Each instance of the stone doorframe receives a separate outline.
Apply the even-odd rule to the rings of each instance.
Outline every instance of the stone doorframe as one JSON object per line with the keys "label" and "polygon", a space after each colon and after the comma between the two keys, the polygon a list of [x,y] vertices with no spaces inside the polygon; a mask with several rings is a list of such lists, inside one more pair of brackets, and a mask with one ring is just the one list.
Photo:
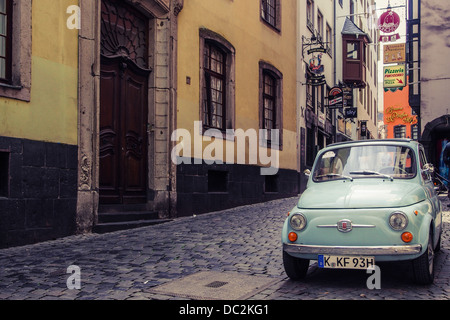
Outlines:
{"label": "stone doorframe", "polygon": [[[150,76],[149,83],[149,111],[148,134],[149,145],[148,158],[149,162],[148,175],[148,196],[147,209],[158,211],[160,217],[176,217],[176,166],[171,162],[170,153],[176,142],[170,142],[171,132],[176,129],[177,67],[177,16],[183,7],[183,0],[125,0],[150,18],[149,29],[150,43],[154,43],[154,47],[149,48],[149,64],[153,71]],[[100,68],[101,0],[79,0],[81,15],[81,28],[79,32],[79,70],[78,103],[79,118],[78,123],[78,181],[77,214],[76,219],[77,233],[84,233],[91,232],[98,219],[99,193],[99,138],[100,94]]]}
{"label": "stone doorframe", "polygon": [[446,114],[439,117],[427,123],[424,128],[423,132],[421,136],[420,141],[424,147],[428,160],[430,161],[434,160],[430,152],[433,147],[433,143],[432,136],[433,130],[440,126],[449,126],[450,124],[450,115]]}

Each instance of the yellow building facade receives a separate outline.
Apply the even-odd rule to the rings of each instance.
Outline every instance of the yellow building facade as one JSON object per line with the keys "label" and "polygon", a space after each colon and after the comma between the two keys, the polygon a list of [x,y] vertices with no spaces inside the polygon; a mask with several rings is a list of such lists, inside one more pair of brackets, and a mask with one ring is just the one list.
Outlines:
{"label": "yellow building facade", "polygon": [[[267,200],[288,195],[296,195],[298,191],[296,119],[296,5],[296,1],[213,1],[191,0],[186,2],[178,17],[177,108],[177,133],[171,137],[176,143],[172,156],[177,159],[177,210],[182,215],[227,208],[231,206]],[[277,130],[279,136],[271,136]]]}
{"label": "yellow building facade", "polygon": [[2,0],[0,4],[0,18],[6,27],[2,28],[0,90],[0,247],[51,239],[73,233],[75,228],[77,164],[78,106],[78,30],[67,28],[67,8],[71,5],[76,5],[78,1],[68,0],[54,1],[50,0],[30,1]]}
{"label": "yellow building facade", "polygon": [[[297,42],[296,1],[166,0],[43,0],[36,1],[0,0],[0,20],[10,22],[6,30],[0,29],[0,71],[0,248],[54,239],[78,233],[103,232],[120,227],[120,222],[110,220],[118,212],[126,219],[134,219],[138,211],[152,222],[206,212],[298,194],[296,91],[296,70]],[[142,225],[140,221],[123,220],[123,225]]]}

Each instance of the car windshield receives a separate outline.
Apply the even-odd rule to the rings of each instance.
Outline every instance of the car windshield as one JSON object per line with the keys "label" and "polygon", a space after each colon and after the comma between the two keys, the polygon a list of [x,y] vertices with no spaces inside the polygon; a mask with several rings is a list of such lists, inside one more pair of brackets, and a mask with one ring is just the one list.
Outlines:
{"label": "car windshield", "polygon": [[412,149],[402,146],[380,145],[368,145],[364,146],[348,146],[333,149],[322,154],[316,164],[313,175],[313,179],[317,182],[342,179],[347,179],[351,180],[359,178],[370,178],[407,179],[415,177],[416,173],[415,157]]}

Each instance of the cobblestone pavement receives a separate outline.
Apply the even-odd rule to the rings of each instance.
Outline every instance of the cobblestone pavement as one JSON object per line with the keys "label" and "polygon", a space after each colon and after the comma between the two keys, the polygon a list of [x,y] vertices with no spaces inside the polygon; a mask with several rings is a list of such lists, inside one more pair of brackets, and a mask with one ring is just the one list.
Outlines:
{"label": "cobblestone pavement", "polygon": [[[0,250],[0,300],[100,299],[104,300],[151,299],[165,300],[178,299],[172,296],[150,293],[151,288],[204,270],[233,272],[249,275],[267,276],[279,280],[264,290],[255,294],[250,300],[354,299],[361,300],[373,299],[378,300],[418,299],[437,300],[450,298],[450,212],[445,212],[444,217],[445,230],[442,239],[442,249],[436,256],[436,277],[434,285],[422,286],[413,284],[410,278],[409,263],[386,264],[381,266],[381,289],[369,290],[365,284],[370,274],[357,270],[326,270],[317,268],[317,264],[311,264],[306,282],[295,282],[288,279],[283,268],[280,238],[282,226],[287,213],[296,204],[297,198],[289,198],[180,219],[164,224],[100,235],[94,234],[75,236],[38,244]],[[81,289],[69,290],[66,282],[69,276],[66,269],[72,265],[78,266],[81,271]],[[448,200],[443,197],[445,211]]]}

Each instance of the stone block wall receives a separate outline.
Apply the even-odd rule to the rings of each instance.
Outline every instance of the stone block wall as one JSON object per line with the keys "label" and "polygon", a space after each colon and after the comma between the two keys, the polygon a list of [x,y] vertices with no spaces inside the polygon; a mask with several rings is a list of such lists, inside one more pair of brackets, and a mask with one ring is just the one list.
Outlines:
{"label": "stone block wall", "polygon": [[0,137],[0,198],[0,248],[21,245],[54,239],[73,234],[75,230],[77,191],[77,174],[78,146],[4,137]]}

